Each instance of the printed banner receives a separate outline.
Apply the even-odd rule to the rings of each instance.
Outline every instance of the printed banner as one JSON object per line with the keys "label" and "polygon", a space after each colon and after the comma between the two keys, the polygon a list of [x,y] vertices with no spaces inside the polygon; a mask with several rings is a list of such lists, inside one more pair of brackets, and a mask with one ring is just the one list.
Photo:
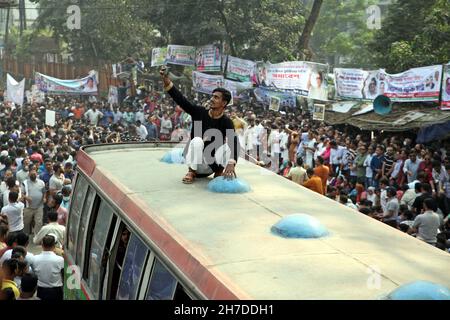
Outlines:
{"label": "printed banner", "polygon": [[161,66],[165,64],[168,50],[167,51],[167,47],[163,47],[165,48],[153,48],[152,51],[151,63],[151,67],[157,66]]}
{"label": "printed banner", "polygon": [[443,79],[442,88],[441,109],[444,110],[450,110],[450,64],[448,64],[444,66]]}
{"label": "printed banner", "polygon": [[327,101],[328,94],[327,75],[328,69],[328,65],[299,61],[294,61],[275,64],[269,64],[266,68],[266,75],[262,74],[259,78],[263,78],[268,86],[280,89],[295,90],[299,95],[314,99]]}
{"label": "printed banner", "polygon": [[355,69],[335,68],[334,70],[335,82],[336,96],[341,98],[360,99],[364,98],[363,92],[364,88],[364,84],[368,76],[368,72],[361,69]]}
{"label": "printed banner", "polygon": [[17,105],[22,106],[24,101],[25,85],[25,79],[23,79],[20,83],[15,80],[10,74],[7,74],[7,90],[6,101],[12,102]]}
{"label": "printed banner", "polygon": [[214,45],[208,45],[197,48],[196,53],[196,67],[197,71],[210,72],[216,72],[221,71],[221,55],[219,47]]}
{"label": "printed banner", "polygon": [[212,91],[218,87],[223,87],[224,85],[224,80],[223,76],[219,75],[211,75],[198,72],[194,71],[192,74],[193,86],[195,91],[207,94],[212,94]]}
{"label": "printed banner", "polygon": [[108,103],[111,104],[117,104],[119,103],[118,94],[118,88],[115,86],[111,86],[110,84],[109,88],[108,97]]}
{"label": "printed banner", "polygon": [[40,73],[36,72],[35,75],[35,84],[40,91],[42,92],[54,94],[66,94],[89,95],[95,95],[98,93],[97,84],[98,86],[97,76],[97,72],[92,69],[87,77],[80,79],[69,80],[65,80],[59,79],[44,75]]}
{"label": "printed banner", "polygon": [[431,66],[411,69],[398,74],[387,74],[384,70],[366,71],[359,69],[346,69],[336,68],[334,72],[335,74],[336,95],[341,98],[348,98],[368,100],[373,100],[379,95],[384,94],[393,101],[439,101],[440,86],[442,75],[442,65]]}
{"label": "printed banner", "polygon": [[270,99],[269,109],[275,111],[279,111],[281,99],[277,97],[273,96],[271,96]]}
{"label": "printed banner", "polygon": [[225,79],[224,82],[223,87],[230,91],[232,95],[235,99],[240,100],[240,96],[243,91],[253,88],[253,86],[252,82],[239,82]]}
{"label": "printed banner", "polygon": [[195,57],[196,51],[195,47],[189,46],[173,45],[169,45],[167,49],[166,63],[188,66],[195,66]]}
{"label": "printed banner", "polygon": [[229,55],[227,61],[226,74],[226,78],[239,81],[246,82],[256,82],[256,76],[255,71],[256,63],[252,61],[238,58],[230,56]]}
{"label": "printed banner", "polygon": [[257,101],[270,106],[271,101],[271,97],[276,97],[280,99],[280,106],[282,107],[295,108],[296,106],[296,95],[290,92],[279,92],[262,87],[257,87],[259,88],[254,89],[254,94],[255,96]]}
{"label": "printed banner", "polygon": [[314,104],[313,120],[322,121],[324,121],[325,115],[325,105],[321,104]]}

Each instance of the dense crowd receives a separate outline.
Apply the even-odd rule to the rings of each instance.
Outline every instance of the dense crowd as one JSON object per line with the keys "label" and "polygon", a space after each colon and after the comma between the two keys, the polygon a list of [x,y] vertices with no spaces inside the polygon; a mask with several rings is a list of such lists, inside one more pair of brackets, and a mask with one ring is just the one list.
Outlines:
{"label": "dense crowd", "polygon": [[[187,141],[192,123],[190,117],[167,97],[155,92],[148,94],[143,90],[136,98],[121,99],[121,104],[109,104],[106,100],[96,101],[63,97],[47,97],[44,103],[25,104],[22,108],[13,108],[7,102],[0,105],[0,202],[2,206],[0,225],[0,262],[3,266],[1,299],[62,299],[63,244],[77,151],[82,145],[136,141]],[[299,108],[274,112],[252,102],[233,105],[227,111],[239,136],[244,157],[314,191],[442,249],[448,251],[450,234],[449,210],[450,206],[450,175],[449,140],[427,145],[414,144],[410,135],[399,134],[372,136],[346,128],[342,132],[335,128],[313,120],[310,113]],[[56,124],[51,126],[45,124],[46,109],[56,110]],[[26,249],[30,241],[42,247],[42,253],[34,255]],[[206,97],[188,97],[199,104],[206,104]]]}

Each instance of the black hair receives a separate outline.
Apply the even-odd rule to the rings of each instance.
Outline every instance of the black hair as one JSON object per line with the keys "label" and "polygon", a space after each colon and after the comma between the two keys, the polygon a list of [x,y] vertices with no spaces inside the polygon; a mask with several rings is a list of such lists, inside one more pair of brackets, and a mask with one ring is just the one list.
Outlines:
{"label": "black hair", "polygon": [[366,215],[372,214],[373,212],[371,208],[366,207],[364,208],[359,209],[359,213],[360,212]]}
{"label": "black hair", "polygon": [[348,202],[348,196],[344,194],[340,194],[339,199],[340,203],[345,204],[349,203]]}
{"label": "black hair", "polygon": [[27,254],[27,250],[22,246],[18,245],[12,250],[11,255],[11,257],[14,258],[14,255],[22,256],[24,259]]}
{"label": "black hair", "polygon": [[48,213],[48,218],[50,222],[56,222],[58,218],[58,213],[54,210],[50,210]]}
{"label": "black hair", "polygon": [[427,193],[431,193],[432,191],[431,185],[428,183],[423,183],[422,185],[422,189]]}
{"label": "black hair", "polygon": [[400,223],[399,226],[399,228],[401,231],[406,233],[409,229],[409,226],[408,225],[404,223]]}
{"label": "black hair", "polygon": [[420,192],[422,188],[422,183],[418,182],[416,183],[415,183],[414,187],[415,191],[419,191]]}
{"label": "black hair", "polygon": [[23,275],[21,281],[21,291],[25,293],[33,293],[37,288],[38,279],[35,275],[28,273],[27,273]]}
{"label": "black hair", "polygon": [[21,231],[21,232],[16,233],[16,239],[17,245],[25,247],[28,245],[29,241],[29,237],[25,232]]}
{"label": "black hair", "polygon": [[226,102],[227,106],[231,100],[231,94],[227,89],[223,88],[217,88],[213,90],[213,93],[218,92],[220,92],[222,95],[222,100],[224,100]]}
{"label": "black hair", "polygon": [[12,177],[9,177],[6,181],[6,185],[7,185],[9,189],[14,187],[16,184],[16,178]]}
{"label": "black hair", "polygon": [[14,292],[12,289],[12,288],[9,287],[1,290],[3,292],[4,300],[7,301],[16,300]]}
{"label": "black hair", "polygon": [[300,157],[298,157],[296,162],[297,164],[297,166],[303,166],[303,159]]}
{"label": "black hair", "polygon": [[307,171],[308,176],[311,177],[314,173],[314,169],[312,168],[308,168]]}
{"label": "black hair", "polygon": [[14,191],[10,191],[8,197],[8,198],[10,202],[10,203],[14,203],[17,202],[18,198],[18,193]]}
{"label": "black hair", "polygon": [[324,159],[320,156],[319,157],[318,155],[317,160],[320,164],[323,164],[324,163]]}
{"label": "black hair", "polygon": [[436,201],[432,198],[425,198],[423,202],[423,206],[426,206],[427,209],[436,212],[438,208]]}
{"label": "black hair", "polygon": [[54,236],[52,235],[46,235],[42,240],[42,246],[45,248],[51,248],[55,246],[56,242],[56,240]]}

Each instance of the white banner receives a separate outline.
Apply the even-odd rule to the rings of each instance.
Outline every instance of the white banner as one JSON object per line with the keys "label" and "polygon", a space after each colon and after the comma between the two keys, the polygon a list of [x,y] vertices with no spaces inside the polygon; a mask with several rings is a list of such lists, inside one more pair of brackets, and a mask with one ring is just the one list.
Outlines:
{"label": "white banner", "polygon": [[450,110],[450,64],[448,64],[444,66],[442,89],[441,109],[444,110]]}
{"label": "white banner", "polygon": [[243,90],[249,89],[253,87],[253,86],[252,82],[241,82],[229,80],[226,79],[225,78],[223,87],[230,91],[232,95],[232,96],[237,98]]}
{"label": "white banner", "polygon": [[336,68],[334,72],[335,74],[336,95],[341,98],[349,98],[369,100],[374,100],[377,96],[382,94],[387,96],[393,101],[439,101],[440,85],[442,77],[442,66],[437,65],[411,69],[401,73],[395,74],[387,74],[384,70],[366,71],[359,69],[346,69]]}
{"label": "white banner", "polygon": [[45,120],[45,124],[49,126],[55,126],[56,122],[56,112],[51,110],[46,109]]}
{"label": "white banner", "polygon": [[188,66],[195,66],[195,57],[196,51],[195,47],[190,46],[172,45],[168,45],[167,50],[166,63]]}
{"label": "white banner", "polygon": [[118,88],[115,86],[111,86],[110,84],[108,95],[108,103],[111,104],[118,104]]}
{"label": "white banner", "polygon": [[12,102],[20,106],[23,106],[24,99],[25,85],[25,79],[24,79],[19,83],[9,74],[7,74],[7,94],[6,101]]}
{"label": "white banner", "polygon": [[212,91],[218,87],[223,87],[224,85],[224,80],[223,76],[219,75],[213,75],[205,74],[200,72],[194,71],[192,74],[193,86],[195,91],[208,94],[212,94]]}
{"label": "white banner", "polygon": [[197,71],[206,72],[215,72],[221,71],[221,55],[219,47],[214,45],[208,45],[197,48],[196,53],[196,67]]}
{"label": "white banner", "polygon": [[228,56],[226,73],[226,77],[229,79],[236,80],[244,82],[256,82],[256,64],[254,61],[246,60],[230,56]]}
{"label": "white banner", "polygon": [[266,67],[266,75],[260,75],[260,77],[265,78],[266,84],[270,87],[274,87],[279,89],[294,90],[298,91],[298,94],[312,99],[323,100],[328,100],[328,91],[327,78],[328,66],[326,65],[301,61],[294,61],[290,62],[285,62],[277,64],[268,64]]}
{"label": "white banner", "polygon": [[153,48],[152,50],[151,67],[157,66],[161,66],[165,64],[166,60],[167,52],[167,47],[163,47],[165,48]]}

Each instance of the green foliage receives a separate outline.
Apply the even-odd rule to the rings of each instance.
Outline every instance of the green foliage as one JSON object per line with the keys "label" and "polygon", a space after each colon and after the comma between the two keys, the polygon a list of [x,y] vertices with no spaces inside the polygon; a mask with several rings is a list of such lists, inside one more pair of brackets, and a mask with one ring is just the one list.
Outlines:
{"label": "green foliage", "polygon": [[[374,32],[367,27],[367,21],[366,8],[375,1],[361,0],[337,0],[332,1],[324,1],[324,3],[315,29],[313,33],[311,44],[313,50],[315,54],[315,61],[326,63],[335,66],[367,68],[372,67],[370,59],[371,55],[367,47],[367,43],[373,38]],[[339,57],[346,57],[347,63],[339,63]]]}
{"label": "green foliage", "polygon": [[374,59],[376,63],[382,67],[386,68],[388,72],[394,73],[403,71],[410,68],[431,65],[446,63],[450,60],[450,2],[447,0],[428,0],[424,6],[425,2],[418,0],[399,0],[392,5],[387,16],[383,21],[382,28],[377,34],[373,42],[368,46],[375,51]]}

